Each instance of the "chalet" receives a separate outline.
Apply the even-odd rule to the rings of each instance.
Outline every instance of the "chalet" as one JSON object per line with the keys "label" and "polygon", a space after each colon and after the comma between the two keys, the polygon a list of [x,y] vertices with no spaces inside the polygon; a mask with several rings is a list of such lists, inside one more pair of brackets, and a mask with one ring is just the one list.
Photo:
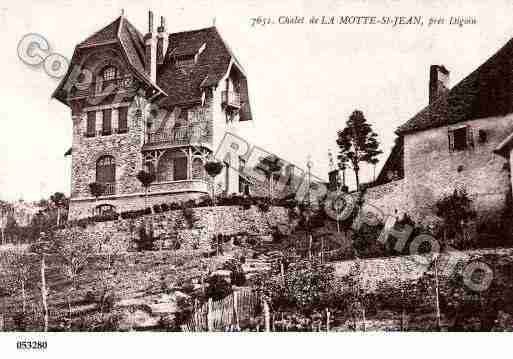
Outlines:
{"label": "chalet", "polygon": [[[144,35],[122,15],[111,23],[78,44],[75,48],[68,72],[52,96],[70,108],[73,125],[72,148],[66,153],[71,156],[72,167],[69,218],[74,219],[109,210],[123,211],[143,208],[146,199],[149,204],[192,199],[209,193],[212,185],[204,170],[204,163],[209,159],[226,130],[237,133],[238,129],[252,122],[246,73],[215,27],[174,33],[167,32],[164,16],[156,29],[152,12],[149,12],[148,32]],[[229,193],[239,192],[238,159],[233,159],[216,178],[216,186]],[[142,169],[155,172],[156,181],[149,186],[147,200],[145,190],[136,177]],[[104,184],[105,191],[97,199],[91,194],[89,185],[94,182]]]}

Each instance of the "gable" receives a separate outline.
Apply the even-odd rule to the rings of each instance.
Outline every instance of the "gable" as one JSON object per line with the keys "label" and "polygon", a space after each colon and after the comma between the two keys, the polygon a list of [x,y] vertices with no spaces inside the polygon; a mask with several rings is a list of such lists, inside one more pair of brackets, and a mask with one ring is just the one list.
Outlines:
{"label": "gable", "polygon": [[423,109],[416,115],[397,129],[396,133],[401,135],[405,133],[450,125],[469,120],[503,115],[513,112],[513,38],[495,54],[473,72],[460,82],[448,92]]}
{"label": "gable", "polygon": [[[73,72],[77,70],[75,67],[81,69],[84,64],[85,59],[94,51],[108,49],[119,51],[119,56],[113,56],[112,61],[124,61],[133,76],[157,93],[165,93],[158,85],[152,82],[145,70],[144,65],[144,51],[142,35],[122,16],[117,19],[102,29],[92,35],[78,45],[76,47],[69,66],[68,71],[54,92],[52,96],[68,106],[68,92],[71,88],[68,83],[70,80],[72,84],[76,81],[71,76]],[[93,76],[97,75],[93,70]]]}

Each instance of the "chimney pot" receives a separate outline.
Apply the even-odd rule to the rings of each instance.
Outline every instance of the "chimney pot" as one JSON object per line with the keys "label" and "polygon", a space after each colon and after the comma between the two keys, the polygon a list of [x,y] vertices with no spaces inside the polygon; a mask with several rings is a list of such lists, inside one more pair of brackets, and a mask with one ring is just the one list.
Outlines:
{"label": "chimney pot", "polygon": [[429,105],[435,101],[442,95],[449,91],[449,87],[450,73],[443,65],[430,65],[429,92]]}
{"label": "chimney pot", "polygon": [[148,14],[149,16],[148,21],[149,29],[148,27],[149,31],[147,32],[152,33],[153,31],[153,12],[150,10]]}
{"label": "chimney pot", "polygon": [[166,31],[165,26],[165,20],[164,16],[161,16],[161,23],[157,30],[159,32],[164,32]]}

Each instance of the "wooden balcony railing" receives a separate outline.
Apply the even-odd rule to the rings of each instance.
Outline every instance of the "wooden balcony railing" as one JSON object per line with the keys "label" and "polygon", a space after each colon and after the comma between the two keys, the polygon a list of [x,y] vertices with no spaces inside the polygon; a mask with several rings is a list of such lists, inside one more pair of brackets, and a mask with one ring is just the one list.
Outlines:
{"label": "wooden balcony railing", "polygon": [[207,132],[207,127],[204,125],[192,125],[188,126],[175,127],[173,130],[164,132],[157,132],[148,134],[146,144],[154,144],[165,143],[177,145],[186,145],[192,143],[208,143],[210,139]]}
{"label": "wooden balcony railing", "polygon": [[105,196],[112,195],[116,194],[116,184],[114,183],[104,183],[105,189],[105,190],[103,194]]}
{"label": "wooden balcony railing", "polygon": [[223,91],[222,94],[222,105],[235,108],[240,108],[240,94],[234,91]]}

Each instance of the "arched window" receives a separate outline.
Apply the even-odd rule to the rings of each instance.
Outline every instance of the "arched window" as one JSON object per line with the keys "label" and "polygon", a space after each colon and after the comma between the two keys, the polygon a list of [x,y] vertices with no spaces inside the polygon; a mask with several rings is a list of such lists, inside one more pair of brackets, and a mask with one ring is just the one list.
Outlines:
{"label": "arched window", "polygon": [[97,160],[96,167],[96,182],[103,183],[106,187],[105,191],[105,195],[115,194],[115,184],[116,178],[115,171],[116,167],[115,164],[115,160],[113,156],[106,155],[101,157]]}
{"label": "arched window", "polygon": [[117,70],[116,68],[112,66],[105,67],[102,73],[102,77],[104,81],[112,80],[116,78],[117,76]]}

